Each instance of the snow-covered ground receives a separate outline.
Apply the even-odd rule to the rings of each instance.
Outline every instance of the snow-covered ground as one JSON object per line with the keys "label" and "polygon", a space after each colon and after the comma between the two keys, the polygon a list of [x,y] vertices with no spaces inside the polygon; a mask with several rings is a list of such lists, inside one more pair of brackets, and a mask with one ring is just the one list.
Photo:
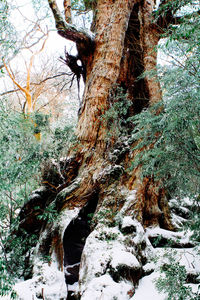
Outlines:
{"label": "snow-covered ground", "polygon": [[[88,237],[82,255],[79,276],[79,283],[69,286],[69,290],[79,291],[82,300],[165,300],[167,295],[163,293],[159,293],[155,286],[155,280],[161,276],[159,269],[161,265],[171,263],[170,259],[172,258],[181,265],[185,267],[187,273],[197,277],[200,273],[200,263],[199,250],[197,246],[189,248],[191,233],[169,231],[157,227],[144,229],[141,224],[130,216],[124,216],[125,208],[123,208],[116,217],[118,224],[114,227],[110,227],[100,223],[95,228]],[[67,288],[65,283],[64,272],[60,270],[57,262],[55,253],[52,253],[51,260],[51,265],[43,261],[36,255],[34,262],[34,275],[32,279],[16,283],[14,289],[17,293],[20,300],[37,300],[41,299],[50,300],[56,300],[65,299],[67,294]],[[61,216],[59,220],[59,225],[61,238],[70,221],[78,216],[79,210],[75,209],[70,211],[66,210]],[[182,247],[159,246],[153,247],[150,242],[151,238],[158,238],[161,236],[164,242],[169,241]],[[120,272],[127,275],[129,271],[143,276],[139,281],[138,287],[134,288],[132,282],[128,279],[126,275],[121,276]],[[198,289],[198,284],[189,284],[195,294]],[[1,300],[12,300],[9,296],[5,297],[0,297]],[[146,263],[141,265],[141,257],[146,258]],[[136,195],[131,193],[131,200]],[[141,248],[140,254],[136,249]],[[183,247],[187,244],[187,248]]]}

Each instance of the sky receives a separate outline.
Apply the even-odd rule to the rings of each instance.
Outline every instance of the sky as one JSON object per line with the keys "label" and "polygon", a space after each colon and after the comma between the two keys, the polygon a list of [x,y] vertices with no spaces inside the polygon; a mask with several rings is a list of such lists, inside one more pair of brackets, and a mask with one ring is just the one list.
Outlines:
{"label": "sky", "polygon": [[[74,43],[67,40],[59,36],[54,26],[53,17],[51,23],[48,20],[48,28],[51,30],[43,52],[35,58],[35,66],[40,65],[40,58],[45,54],[46,57],[55,57],[55,59],[59,59],[59,56],[64,55],[64,48],[66,47],[68,52],[69,50],[71,54],[76,54],[76,48]],[[17,29],[17,30],[22,31],[21,35],[23,38],[25,34],[23,30],[29,31],[30,23],[33,27],[35,19],[34,11],[31,4],[31,0],[14,0],[16,1],[9,0],[8,2],[14,5],[16,4],[20,8],[20,12],[16,9],[11,13],[10,18],[13,22]],[[30,50],[23,50],[9,63],[14,71],[21,72],[23,73],[26,69],[26,65],[29,61],[31,54]],[[4,77],[0,82],[0,93],[8,89],[13,89],[13,83],[8,77]],[[63,0],[57,0],[60,10],[63,6]],[[39,46],[35,47],[34,51],[41,47],[41,42]],[[43,29],[44,27],[46,31],[46,24],[43,24]],[[47,3],[47,0],[43,0],[43,1]],[[23,17],[27,18],[27,22]]]}

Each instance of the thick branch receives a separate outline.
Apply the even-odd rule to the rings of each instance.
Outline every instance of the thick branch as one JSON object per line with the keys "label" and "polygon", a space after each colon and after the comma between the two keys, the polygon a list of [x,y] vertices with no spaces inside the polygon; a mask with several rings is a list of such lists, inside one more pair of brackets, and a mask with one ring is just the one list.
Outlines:
{"label": "thick branch", "polygon": [[94,35],[88,32],[83,29],[77,29],[77,27],[64,21],[64,20],[59,9],[55,0],[48,0],[48,2],[54,16],[56,27],[59,35],[60,35],[63,37],[76,43],[84,43],[87,45],[94,41]]}

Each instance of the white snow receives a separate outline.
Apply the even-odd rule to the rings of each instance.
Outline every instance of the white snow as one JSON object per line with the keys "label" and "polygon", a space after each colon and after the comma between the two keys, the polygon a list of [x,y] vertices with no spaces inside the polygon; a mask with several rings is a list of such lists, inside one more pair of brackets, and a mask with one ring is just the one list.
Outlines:
{"label": "white snow", "polygon": [[92,279],[87,287],[87,289],[83,294],[81,298],[81,300],[110,300],[116,299],[119,300],[126,300],[130,299],[128,292],[132,289],[132,285],[130,283],[126,282],[121,282],[117,283],[108,275],[106,274],[99,277],[95,278]]}
{"label": "white snow", "polygon": [[[94,230],[87,239],[82,255],[79,276],[80,282],[68,287],[71,291],[80,292],[81,300],[129,300],[162,300],[166,299],[166,294],[158,292],[155,287],[155,279],[160,276],[159,269],[163,263],[170,263],[170,257],[174,258],[182,265],[184,265],[188,273],[196,275],[200,274],[200,259],[198,253],[198,249],[191,248],[185,249],[179,249],[153,248],[149,241],[148,237],[156,237],[160,235],[166,239],[179,240],[183,244],[189,241],[190,235],[183,232],[173,232],[156,227],[149,228],[145,230],[140,223],[131,216],[124,216],[125,212],[134,201],[135,197],[135,191],[128,191],[127,201],[125,205],[115,218],[118,223],[117,227],[109,227],[104,224],[98,224]],[[63,271],[59,270],[59,266],[54,251],[51,257],[51,265],[44,263],[38,255],[36,255],[34,269],[34,277],[24,282],[17,283],[14,288],[19,296],[21,300],[40,300],[43,296],[45,300],[57,300],[62,298],[66,299],[67,290],[64,277],[64,272],[67,272],[67,268]],[[120,268],[136,270],[141,268],[136,252],[137,244],[139,248],[144,243],[144,250],[140,251],[147,259],[147,263],[143,267],[144,272],[149,274],[150,270],[154,272],[144,277],[139,282],[138,288],[134,289],[132,282],[122,278],[119,276]],[[63,237],[64,232],[71,220],[77,217],[80,209],[65,210],[55,225],[59,229],[60,236]],[[129,233],[124,235],[122,229],[130,228],[134,229]],[[118,274],[119,282],[113,280],[113,274]],[[195,292],[198,288],[196,284],[190,285]],[[157,256],[155,263],[151,258]],[[10,300],[10,298],[3,297],[2,300]],[[43,238],[47,234],[43,233]],[[167,251],[169,255],[166,255]]]}
{"label": "white snow", "polygon": [[185,221],[185,219],[173,213],[171,215],[172,224],[173,224],[175,228],[181,228],[183,225]]}
{"label": "white snow", "polygon": [[132,220],[134,219],[130,216],[125,216],[122,221],[122,228],[133,226],[136,226],[136,224],[135,220]]}
{"label": "white snow", "polygon": [[158,227],[152,227],[154,228],[150,228],[146,229],[146,235],[149,237],[156,237],[161,236],[169,240],[177,241],[178,240],[180,244],[184,244],[189,243],[191,234],[193,233],[189,232],[186,233],[182,232],[176,232],[170,231],[163,229],[162,229]]}
{"label": "white snow", "polygon": [[50,266],[46,263],[40,262],[40,268],[37,266],[37,272],[40,269],[40,275],[36,276],[29,280],[15,284],[14,289],[21,300],[30,300],[35,299],[33,300],[41,299],[42,295],[45,297],[45,300],[53,300],[62,298],[66,298],[67,291],[63,272],[58,270],[56,263],[52,263]]}
{"label": "white snow", "polygon": [[140,268],[140,264],[137,259],[133,254],[123,250],[119,249],[113,249],[112,259],[111,262],[111,266],[116,269],[117,267],[122,266],[128,266],[130,268],[138,269]]}
{"label": "white snow", "polygon": [[128,195],[126,199],[126,201],[121,211],[121,213],[123,213],[128,208],[131,203],[132,205],[135,200],[136,202],[136,192],[138,191],[134,190],[130,191],[126,190],[128,191]]}
{"label": "white snow", "polygon": [[[61,234],[62,239],[65,231],[65,230],[71,221],[77,217],[80,210],[79,208],[75,208],[72,210],[65,209],[67,210],[65,210],[60,214],[59,219],[57,223],[59,223],[59,230],[60,228]],[[55,224],[55,225],[57,228],[58,224]]]}
{"label": "white snow", "polygon": [[160,293],[156,290],[155,286],[154,281],[159,275],[158,273],[154,272],[153,273],[149,275],[144,277],[139,281],[139,285],[135,292],[134,296],[130,299],[133,300],[165,300],[166,298],[166,294]]}
{"label": "white snow", "polygon": [[[39,245],[41,241],[46,238],[47,232],[44,232],[41,236],[40,240],[35,250],[34,261],[33,278],[29,280],[15,284],[14,289],[21,300],[33,300],[41,299],[42,295],[46,300],[55,300],[63,298],[66,298],[67,292],[67,288],[65,283],[64,272],[60,270],[59,271],[59,267],[54,250],[51,256],[51,263],[50,265],[42,260],[39,251]],[[79,212],[79,208],[76,208],[72,210],[66,210],[61,213],[59,219],[55,222],[54,227],[59,228],[61,238],[63,237],[65,229],[68,226],[72,219],[76,218]],[[70,291],[74,287],[70,286]]]}
{"label": "white snow", "polygon": [[[80,290],[82,297],[81,299],[109,299],[114,299],[113,296],[117,299],[129,299],[127,293],[133,286],[131,282],[122,281],[118,283],[114,282],[109,273],[111,268],[113,272],[118,272],[118,268],[123,267],[131,269],[140,269],[140,264],[132,251],[134,251],[132,247],[125,246],[124,241],[125,237],[124,236],[117,227],[111,228],[102,225],[98,225],[94,231],[88,237],[83,251],[79,275],[80,283]],[[89,296],[93,295],[93,297]]]}

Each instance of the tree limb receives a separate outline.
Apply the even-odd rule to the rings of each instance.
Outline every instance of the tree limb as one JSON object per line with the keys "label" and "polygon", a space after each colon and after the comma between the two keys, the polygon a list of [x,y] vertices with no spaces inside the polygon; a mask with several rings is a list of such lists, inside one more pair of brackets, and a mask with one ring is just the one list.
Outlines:
{"label": "tree limb", "polygon": [[48,0],[49,5],[51,9],[55,20],[55,24],[57,29],[58,34],[67,39],[72,41],[76,43],[85,43],[86,45],[90,45],[94,40],[94,34],[90,33],[83,29],[79,29],[74,25],[68,23],[64,21],[64,20],[59,9],[55,0]]}
{"label": "tree limb", "polygon": [[[39,82],[38,83],[34,82],[36,83],[32,82],[31,85],[34,86],[38,86],[47,81],[58,77],[65,76],[67,75],[68,76],[72,75],[64,72],[56,75],[54,75],[47,77]],[[5,96],[5,95],[14,93],[20,91],[19,87],[18,89],[14,89],[12,90],[6,91],[0,94],[0,96]],[[27,87],[23,87],[24,89]]]}
{"label": "tree limb", "polygon": [[9,76],[13,82],[19,89],[20,90],[26,94],[27,93],[26,88],[24,88],[19,84],[16,82],[15,78],[12,74],[12,73],[9,69],[5,62],[3,60],[4,66]]}

